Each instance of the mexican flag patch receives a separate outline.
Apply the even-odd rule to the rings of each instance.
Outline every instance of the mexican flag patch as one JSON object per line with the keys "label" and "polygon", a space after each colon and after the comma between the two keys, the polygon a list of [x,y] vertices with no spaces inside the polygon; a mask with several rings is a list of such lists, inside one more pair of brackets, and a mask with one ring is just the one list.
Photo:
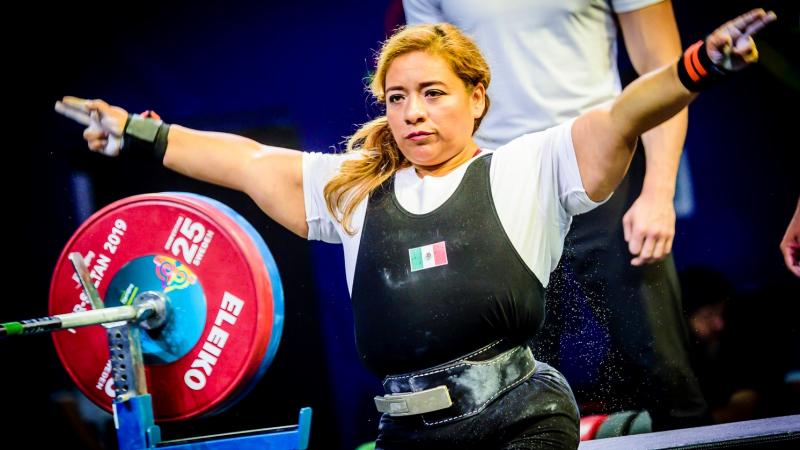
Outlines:
{"label": "mexican flag patch", "polygon": [[439,266],[445,265],[448,263],[445,245],[445,241],[441,241],[436,243],[420,247],[409,249],[409,254],[411,269],[412,272]]}

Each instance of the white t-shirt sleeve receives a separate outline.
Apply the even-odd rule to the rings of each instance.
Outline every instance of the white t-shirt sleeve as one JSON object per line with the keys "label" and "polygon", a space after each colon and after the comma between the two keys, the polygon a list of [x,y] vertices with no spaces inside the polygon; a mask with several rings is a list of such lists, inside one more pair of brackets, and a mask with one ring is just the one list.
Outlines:
{"label": "white t-shirt sleeve", "polygon": [[[526,134],[499,148],[494,156],[497,160],[493,165],[493,185],[505,195],[510,195],[525,203],[516,205],[524,208],[529,201],[542,214],[561,223],[567,222],[571,216],[586,212],[603,203],[592,201],[586,193],[580,176],[572,140],[571,131],[574,118],[562,124],[537,133]],[[521,196],[523,192],[529,192],[524,201]]]}
{"label": "white t-shirt sleeve", "polygon": [[412,25],[426,23],[437,23],[446,21],[442,12],[440,0],[403,0],[403,5],[407,24]]}
{"label": "white t-shirt sleeve", "polygon": [[498,216],[512,244],[528,266],[545,286],[563,251],[563,241],[569,229],[573,215],[588,211],[600,204],[589,199],[583,187],[578,169],[571,137],[571,130],[574,119],[541,132],[523,135],[496,150],[492,159],[491,180],[493,199]]}
{"label": "white t-shirt sleeve", "polygon": [[324,187],[338,172],[343,162],[348,159],[359,156],[356,154],[303,153],[302,165],[303,173],[303,185],[306,219],[308,226],[308,240],[319,240],[330,243],[341,243],[341,237],[339,233],[339,224],[328,210],[324,195]]}
{"label": "white t-shirt sleeve", "polygon": [[608,199],[598,202],[592,201],[588,196],[582,182],[572,139],[572,129],[574,118],[561,125],[547,130],[550,134],[548,141],[544,145],[553,152],[550,163],[554,164],[553,172],[556,178],[558,186],[558,198],[562,211],[567,216],[562,216],[562,222],[569,217],[587,212],[605,203]]}
{"label": "white t-shirt sleeve", "polygon": [[612,0],[614,12],[619,13],[624,13],[633,11],[655,4],[659,3],[667,0]]}

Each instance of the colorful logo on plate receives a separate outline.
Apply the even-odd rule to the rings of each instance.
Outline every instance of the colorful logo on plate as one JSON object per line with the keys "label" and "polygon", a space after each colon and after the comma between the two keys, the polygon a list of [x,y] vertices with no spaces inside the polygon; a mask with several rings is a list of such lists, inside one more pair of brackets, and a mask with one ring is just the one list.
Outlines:
{"label": "colorful logo on plate", "polygon": [[163,293],[168,293],[173,290],[178,289],[183,289],[193,284],[197,281],[197,276],[191,270],[191,269],[180,261],[163,255],[156,255],[153,260],[156,266],[155,268],[157,277],[161,280]]}

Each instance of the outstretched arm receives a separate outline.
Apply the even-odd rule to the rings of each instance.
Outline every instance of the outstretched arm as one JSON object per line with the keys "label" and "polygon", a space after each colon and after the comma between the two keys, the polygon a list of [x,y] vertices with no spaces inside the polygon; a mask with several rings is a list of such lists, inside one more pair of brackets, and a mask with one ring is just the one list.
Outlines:
{"label": "outstretched arm", "polygon": [[[163,164],[170,169],[193,178],[244,192],[252,198],[264,212],[274,220],[299,236],[306,237],[308,232],[305,216],[302,177],[302,153],[298,151],[262,145],[255,141],[234,134],[199,131],[172,124],[168,130]],[[101,100],[86,100],[73,97],[66,97],[55,106],[57,111],[87,126],[84,136],[91,150],[112,155],[118,153],[121,140],[132,137],[123,134],[129,113],[120,107],[112,106]]]}
{"label": "outstretched arm", "polygon": [[[611,103],[585,113],[577,118],[572,128],[572,137],[579,169],[584,187],[591,199],[599,201],[611,194],[623,177],[629,165],[638,136],[669,119],[686,107],[697,96],[683,84],[679,77],[677,62],[663,68],[640,77],[632,83]],[[713,63],[729,71],[739,70],[757,59],[755,44],[750,36],[775,19],[775,15],[759,9],[745,14],[719,27],[705,41],[707,54]]]}
{"label": "outstretched arm", "polygon": [[[684,109],[670,119],[642,135],[646,160],[646,169],[641,193],[623,217],[624,237],[633,256],[632,265],[642,265],[663,259],[670,253],[675,232],[676,215],[673,203],[677,173],[688,124],[688,109]],[[637,73],[641,75],[668,65],[677,60],[681,53],[681,43],[671,1],[663,1],[637,10],[618,14],[619,21],[628,54]]]}

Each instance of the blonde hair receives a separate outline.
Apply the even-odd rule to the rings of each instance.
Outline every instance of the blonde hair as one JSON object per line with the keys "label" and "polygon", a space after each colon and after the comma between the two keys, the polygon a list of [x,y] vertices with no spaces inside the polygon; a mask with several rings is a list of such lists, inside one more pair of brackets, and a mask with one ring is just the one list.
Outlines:
{"label": "blonde hair", "polygon": [[[359,152],[363,156],[343,162],[338,174],[323,188],[328,210],[340,222],[347,233],[354,234],[350,224],[352,215],[358,204],[399,169],[409,165],[393,137],[385,115],[364,124],[349,138],[346,148],[347,153]],[[443,58],[469,90],[481,83],[487,89],[491,78],[488,65],[474,42],[453,25],[442,23],[411,26],[399,29],[383,45],[377,59],[375,74],[370,84],[371,92],[378,102],[385,103],[385,78],[391,63],[400,56],[415,51],[423,51]],[[473,135],[489,107],[489,99],[486,95],[484,112],[474,122]]]}

